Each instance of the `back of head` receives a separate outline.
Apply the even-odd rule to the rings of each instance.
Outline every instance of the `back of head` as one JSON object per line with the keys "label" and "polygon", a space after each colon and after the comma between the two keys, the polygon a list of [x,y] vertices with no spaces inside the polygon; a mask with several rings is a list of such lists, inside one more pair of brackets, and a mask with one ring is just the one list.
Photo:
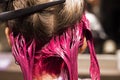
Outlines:
{"label": "back of head", "polygon": [[[56,34],[63,32],[69,25],[72,25],[79,21],[82,15],[84,7],[84,0],[66,0],[66,2],[62,4],[56,5],[45,9],[41,11],[38,11],[38,12],[31,15],[26,16],[15,20],[12,20],[8,21],[8,25],[12,30],[15,36],[16,35],[20,33],[22,34],[29,39],[29,38],[34,37],[38,39],[44,39],[44,40],[49,38]],[[50,2],[54,1],[56,0],[14,0],[13,2],[9,4],[9,10],[16,10],[29,7],[36,5]]]}
{"label": "back of head", "polygon": [[[12,52],[15,57],[17,62],[19,62],[23,72],[26,80],[32,80],[32,76],[34,75],[38,75],[39,77],[39,73],[43,71],[40,70],[43,68],[50,70],[51,73],[51,67],[55,73],[58,69],[58,64],[56,67],[54,58],[59,57],[65,65],[59,65],[61,66],[59,70],[61,70],[61,67],[62,67],[68,70],[65,71],[70,71],[70,72],[66,72],[67,75],[69,73],[70,79],[66,79],[68,80],[72,80],[73,79],[77,80],[78,76],[77,71],[77,51],[79,47],[83,45],[84,37],[85,36],[88,42],[88,45],[90,49],[91,59],[91,66],[90,71],[92,79],[93,80],[100,80],[99,68],[98,63],[96,58],[91,34],[89,30],[88,29],[84,30],[82,29],[84,28],[88,28],[88,22],[86,18],[83,14],[84,8],[84,0],[66,0],[65,3],[50,7],[38,12],[31,15],[28,15],[14,20],[10,20],[8,21],[8,25],[11,30],[12,34],[10,35],[12,43],[13,43],[12,48]],[[16,10],[29,7],[36,5],[50,2],[56,0],[12,0],[14,1],[7,6],[9,6],[9,10]],[[63,33],[65,29],[73,26],[72,30],[71,28],[71,34],[70,36],[69,33],[69,28],[68,30],[68,34],[67,34],[67,33],[61,36],[61,39],[58,34]],[[46,67],[42,64],[47,64],[47,60],[52,66],[49,66],[45,65]],[[53,57],[52,59],[53,65],[51,63],[48,58],[49,57],[50,59],[52,55]],[[69,35],[71,39],[74,39],[69,41],[69,37],[66,38],[66,34]],[[41,43],[40,43],[39,43],[35,40],[40,40]],[[46,45],[46,41],[51,41],[47,44]],[[53,66],[55,65],[56,69],[56,71],[53,69],[55,69]],[[66,45],[66,44],[69,45],[69,49]],[[70,47],[72,53],[70,53],[70,48],[69,50]],[[29,40],[31,40],[32,39],[31,43]],[[82,16],[82,20],[80,20],[81,18]],[[41,47],[41,44],[42,43],[43,44]],[[75,63],[75,65],[73,64],[71,63]],[[32,72],[34,69],[34,73]],[[75,36],[71,36],[71,35],[73,35]],[[43,63],[40,62],[43,61]],[[57,73],[60,74],[60,72]],[[52,39],[50,38],[53,37]],[[70,66],[69,64],[70,61]]]}

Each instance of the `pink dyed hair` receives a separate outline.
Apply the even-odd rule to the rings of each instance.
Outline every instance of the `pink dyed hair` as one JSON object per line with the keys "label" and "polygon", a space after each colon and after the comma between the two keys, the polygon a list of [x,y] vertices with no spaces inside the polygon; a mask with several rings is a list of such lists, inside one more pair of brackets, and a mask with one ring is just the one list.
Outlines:
{"label": "pink dyed hair", "polygon": [[[33,77],[40,74],[41,72],[42,71],[47,68],[48,72],[52,72],[56,74],[58,74],[62,75],[63,79],[63,80],[67,80],[66,79],[64,72],[61,74],[61,70],[68,70],[66,71],[69,80],[78,80],[77,59],[78,51],[79,47],[83,45],[83,39],[85,34],[85,38],[86,37],[90,52],[90,61],[91,59],[90,71],[91,79],[94,80],[100,80],[100,72],[98,63],[96,58],[96,54],[94,48],[92,36],[91,31],[90,33],[89,23],[85,16],[86,15],[83,15],[81,20],[71,27],[69,26],[63,33],[59,35],[55,35],[51,38],[49,42],[48,42],[44,45],[40,45],[43,43],[38,40],[32,39],[31,38],[31,42],[28,42],[26,41],[24,36],[20,33],[16,36],[14,36],[12,32],[10,35],[10,36],[12,43],[12,52],[16,60],[19,64],[23,73],[24,77],[24,80],[33,80]],[[56,70],[57,70],[57,68],[52,66],[52,65],[56,65],[55,64],[54,60],[58,61],[58,63],[60,62],[59,66],[59,70],[57,71],[53,71]],[[49,57],[50,58],[52,59],[49,60]],[[49,63],[50,60],[50,64]]]}

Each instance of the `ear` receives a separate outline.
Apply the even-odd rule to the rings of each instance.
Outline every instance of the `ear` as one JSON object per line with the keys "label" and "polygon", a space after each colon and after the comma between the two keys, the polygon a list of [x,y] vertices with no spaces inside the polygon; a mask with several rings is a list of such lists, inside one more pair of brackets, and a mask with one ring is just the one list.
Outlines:
{"label": "ear", "polygon": [[11,32],[8,26],[7,28],[6,26],[5,31],[6,37],[9,45],[11,46],[11,41],[9,36]]}
{"label": "ear", "polygon": [[87,43],[86,38],[85,36],[84,39],[82,47],[80,47],[80,53],[84,52],[87,47]]}

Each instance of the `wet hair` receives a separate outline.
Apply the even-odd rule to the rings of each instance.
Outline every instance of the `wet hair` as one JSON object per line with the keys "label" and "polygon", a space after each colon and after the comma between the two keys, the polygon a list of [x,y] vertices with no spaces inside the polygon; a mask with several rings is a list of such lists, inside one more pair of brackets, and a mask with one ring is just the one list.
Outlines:
{"label": "wet hair", "polygon": [[[33,14],[22,17],[21,18],[8,21],[8,25],[13,33],[10,34],[10,38],[12,46],[12,52],[14,56],[16,61],[20,66],[23,73],[24,77],[25,80],[31,80],[35,79],[41,75],[44,70],[45,70],[49,73],[54,73],[63,77],[64,80],[76,80],[78,79],[77,60],[78,50],[84,43],[84,38],[85,36],[90,50],[90,58],[91,62],[90,67],[90,71],[91,79],[94,80],[100,80],[100,74],[99,67],[95,54],[95,52],[92,37],[92,35],[89,28],[89,23],[85,16],[84,11],[84,0],[66,0],[66,2],[62,4],[51,7],[48,8]],[[48,2],[54,0],[14,0],[14,2],[9,4],[10,8],[9,10],[16,10],[27,7]],[[26,41],[28,40],[32,40],[30,42]],[[37,41],[35,40],[39,40],[39,42]],[[46,42],[48,39],[48,43]]]}
{"label": "wet hair", "polygon": [[[57,34],[61,34],[69,25],[73,25],[80,20],[84,10],[84,0],[66,0],[66,2],[65,3],[50,7],[44,10],[38,12],[31,15],[26,16],[15,20],[12,20],[8,21],[8,26],[11,27],[11,28],[14,33],[14,35],[18,35],[16,34],[21,33],[29,40],[29,38],[34,37],[38,39],[41,39],[41,36],[43,40],[49,39],[52,36]],[[49,2],[52,1],[56,1],[54,0],[14,0],[12,4],[11,2],[8,7],[9,7],[9,10],[17,10],[23,8],[25,8],[36,5]]]}

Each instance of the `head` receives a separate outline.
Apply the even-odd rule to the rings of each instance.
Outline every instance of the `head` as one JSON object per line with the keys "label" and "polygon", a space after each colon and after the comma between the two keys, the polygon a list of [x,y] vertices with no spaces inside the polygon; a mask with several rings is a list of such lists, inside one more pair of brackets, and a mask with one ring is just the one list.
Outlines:
{"label": "head", "polygon": [[[34,39],[38,41],[42,42],[42,45],[45,45],[52,37],[53,36],[61,34],[65,30],[66,30],[68,26],[73,25],[74,25],[81,20],[82,15],[84,11],[84,0],[66,0],[65,3],[49,7],[41,11],[36,12],[36,13],[19,18],[12,20],[10,20],[6,23],[8,24],[6,30],[7,37],[9,42],[11,46],[14,46],[10,43],[12,43],[12,40],[9,35],[12,33],[14,38],[20,34],[22,34],[24,37],[27,44],[30,44],[31,41],[31,43],[30,47],[32,44],[31,40]],[[50,2],[56,0],[13,0],[13,2],[9,3],[8,8],[9,6],[8,10],[16,10],[29,7],[36,5],[37,5]],[[83,46],[81,49],[83,50]],[[85,43],[84,47],[86,45]],[[40,46],[42,47],[41,44]],[[23,42],[24,44],[24,41]]]}

